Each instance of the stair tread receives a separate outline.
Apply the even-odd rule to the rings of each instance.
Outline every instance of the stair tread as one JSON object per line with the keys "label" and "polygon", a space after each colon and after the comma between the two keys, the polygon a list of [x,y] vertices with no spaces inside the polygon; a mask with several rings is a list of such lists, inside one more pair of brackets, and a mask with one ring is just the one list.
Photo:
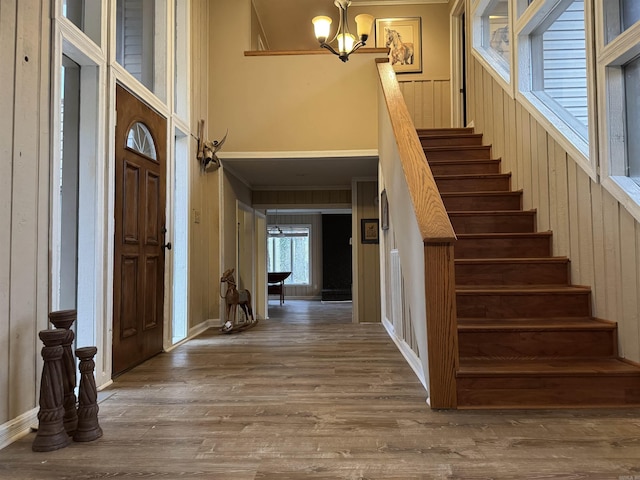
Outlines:
{"label": "stair tread", "polygon": [[584,293],[592,291],[590,287],[577,285],[530,285],[456,285],[456,293],[465,294],[475,294],[484,293],[493,294],[497,293],[512,294],[547,293]]}
{"label": "stair tread", "polygon": [[[462,179],[485,178],[498,178],[511,177],[511,173],[475,173],[471,174],[452,174],[438,175],[434,175],[434,179]],[[474,195],[479,192],[469,192],[469,194]],[[458,193],[463,193],[462,191]]]}
{"label": "stair tread", "polygon": [[468,164],[487,163],[491,163],[502,162],[501,158],[491,158],[469,159],[459,159],[451,158],[449,159],[432,159],[428,160],[428,163],[433,164],[441,165],[450,164],[463,164],[461,165]]}
{"label": "stair tread", "polygon": [[640,367],[631,364],[616,358],[540,358],[536,359],[528,358],[506,358],[502,359],[494,358],[461,357],[457,377],[466,376],[544,376],[599,375],[606,374],[629,375],[636,375],[640,377]]}
{"label": "stair tread", "polygon": [[524,331],[547,330],[612,330],[616,328],[616,323],[592,317],[551,317],[547,318],[494,319],[474,318],[457,318],[458,330],[468,331]]}
{"label": "stair tread", "polygon": [[[459,132],[462,133],[474,133],[474,127],[434,127],[432,128],[418,128],[416,129],[419,134],[423,133],[427,134],[435,132],[440,135],[443,132],[453,132],[454,134]],[[481,133],[477,135],[482,135]]]}
{"label": "stair tread", "polygon": [[457,235],[458,238],[476,239],[489,238],[508,238],[512,237],[514,238],[521,237],[534,236],[543,237],[547,236],[550,237],[553,233],[550,231],[545,231],[541,232],[517,232],[495,233],[462,233]]}
{"label": "stair tread", "polygon": [[[485,191],[463,192],[441,192],[441,196],[463,196],[467,197],[476,196],[500,196],[498,195],[507,196],[517,196],[522,195],[523,191],[521,190],[510,190],[508,191]],[[495,173],[491,175],[496,175]]]}
{"label": "stair tread", "polygon": [[491,150],[491,145],[437,145],[435,146],[423,146],[423,150],[426,152],[433,151],[431,152],[452,151],[478,150]]}
{"label": "stair tread", "polygon": [[446,133],[441,131],[430,132],[425,130],[418,129],[418,136],[422,138],[437,139],[443,138],[447,139],[454,138],[465,138],[469,137],[478,138],[482,138],[483,134],[474,133],[471,131],[451,131]]}
{"label": "stair tread", "polygon": [[489,210],[475,211],[471,210],[463,211],[449,211],[448,214],[450,216],[461,216],[465,215],[482,216],[512,216],[516,215],[527,216],[538,213],[536,209],[532,209],[528,210]]}

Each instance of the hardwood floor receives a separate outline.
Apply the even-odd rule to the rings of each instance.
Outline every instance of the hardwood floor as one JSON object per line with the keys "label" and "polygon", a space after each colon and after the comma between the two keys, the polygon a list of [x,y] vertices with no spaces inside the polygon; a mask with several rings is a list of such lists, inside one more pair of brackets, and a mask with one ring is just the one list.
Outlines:
{"label": "hardwood floor", "polygon": [[426,406],[424,389],[380,324],[351,324],[351,305],[288,300],[281,308],[275,300],[269,304],[272,318],[243,333],[224,336],[212,330],[168,353],[161,354],[120,377],[101,396],[99,419],[105,436],[92,443],[74,443],[58,452],[32,453],[33,433],[0,451],[0,477],[13,479],[188,478],[244,480],[251,479],[394,479],[398,480],[437,479],[640,479],[640,410],[432,411]]}

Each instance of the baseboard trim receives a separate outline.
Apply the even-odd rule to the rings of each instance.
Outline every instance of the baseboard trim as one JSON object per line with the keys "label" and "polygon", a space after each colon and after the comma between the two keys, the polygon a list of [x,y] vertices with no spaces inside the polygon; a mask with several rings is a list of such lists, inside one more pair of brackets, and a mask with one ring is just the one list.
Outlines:
{"label": "baseboard trim", "polygon": [[427,386],[420,359],[405,341],[397,336],[394,328],[391,322],[384,318],[383,317],[382,322],[389,335],[396,345],[420,381],[427,392],[428,392],[428,386]]}
{"label": "baseboard trim", "polygon": [[0,450],[31,432],[32,429],[37,427],[38,423],[37,415],[40,408],[35,408],[31,410],[0,426]]}
{"label": "baseboard trim", "polygon": [[165,352],[169,352],[181,345],[191,340],[210,328],[220,328],[222,324],[219,319],[207,319],[196,326],[190,328],[186,337],[180,341],[174,344],[165,350]]}

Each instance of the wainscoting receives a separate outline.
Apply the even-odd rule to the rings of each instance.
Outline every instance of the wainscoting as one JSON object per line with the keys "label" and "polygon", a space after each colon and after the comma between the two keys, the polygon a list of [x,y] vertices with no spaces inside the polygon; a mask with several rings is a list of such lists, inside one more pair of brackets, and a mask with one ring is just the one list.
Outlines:
{"label": "wainscoting", "polygon": [[403,81],[402,75],[398,75],[398,81],[410,114],[416,128],[430,128],[451,127],[451,104],[450,79],[436,79],[407,81]]}

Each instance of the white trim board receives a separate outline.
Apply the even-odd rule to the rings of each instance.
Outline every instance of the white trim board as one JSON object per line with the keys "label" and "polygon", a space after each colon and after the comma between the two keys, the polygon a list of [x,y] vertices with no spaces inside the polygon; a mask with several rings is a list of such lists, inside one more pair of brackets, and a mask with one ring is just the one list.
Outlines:
{"label": "white trim board", "polygon": [[37,415],[39,410],[38,408],[34,408],[0,426],[0,450],[22,437],[30,433],[31,429],[38,425]]}

